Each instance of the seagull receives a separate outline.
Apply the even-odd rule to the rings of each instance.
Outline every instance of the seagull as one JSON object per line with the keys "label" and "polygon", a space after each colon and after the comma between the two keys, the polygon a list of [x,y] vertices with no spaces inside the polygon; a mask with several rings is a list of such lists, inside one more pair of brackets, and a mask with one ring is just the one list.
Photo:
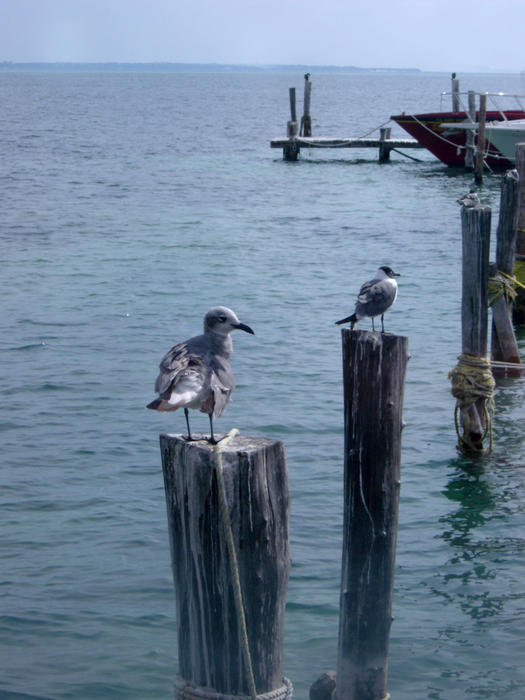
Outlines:
{"label": "seagull", "polygon": [[384,314],[393,304],[397,295],[397,283],[395,278],[401,275],[395,272],[388,266],[380,266],[377,271],[374,278],[369,281],[364,283],[361,287],[353,314],[336,322],[337,326],[350,321],[352,330],[355,324],[360,320],[367,317],[372,318],[372,327],[374,331],[374,317],[381,315],[382,332],[384,333]]}
{"label": "seagull", "polygon": [[160,396],[148,404],[147,408],[160,411],[174,411],[183,406],[185,415],[188,434],[186,440],[193,441],[190,429],[188,408],[197,409],[209,415],[211,436],[208,441],[212,444],[217,444],[213,431],[213,416],[219,417],[223,413],[235,386],[234,376],[229,363],[229,358],[232,352],[232,343],[230,332],[236,329],[255,334],[250,327],[240,322],[235,313],[227,307],[219,306],[210,309],[204,317],[204,333],[176,345],[165,355],[160,364],[160,373],[155,382],[155,390]]}
{"label": "seagull", "polygon": [[478,195],[474,189],[470,189],[469,193],[463,195],[457,202],[463,206],[468,207],[476,207],[480,206],[480,200]]}

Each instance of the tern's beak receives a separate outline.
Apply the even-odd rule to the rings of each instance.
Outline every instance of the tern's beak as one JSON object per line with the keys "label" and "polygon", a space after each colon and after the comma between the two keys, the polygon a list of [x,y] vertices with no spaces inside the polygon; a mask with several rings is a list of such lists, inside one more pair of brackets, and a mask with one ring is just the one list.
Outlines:
{"label": "tern's beak", "polygon": [[243,323],[238,323],[240,324],[234,325],[235,330],[236,329],[242,330],[244,331],[251,334],[254,334],[254,331],[247,325]]}

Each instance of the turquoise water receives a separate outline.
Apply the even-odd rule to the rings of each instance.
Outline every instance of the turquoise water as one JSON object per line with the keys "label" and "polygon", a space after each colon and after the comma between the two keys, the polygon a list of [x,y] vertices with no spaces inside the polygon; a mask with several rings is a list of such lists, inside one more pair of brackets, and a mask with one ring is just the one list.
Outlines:
{"label": "turquoise water", "polygon": [[[358,287],[383,263],[401,272],[399,298],[386,318],[386,329],[408,337],[411,355],[406,381],[399,536],[390,653],[389,689],[394,699],[523,698],[525,474],[523,380],[504,380],[497,385],[493,456],[474,463],[457,455],[448,373],[460,352],[460,209],[456,200],[470,187],[471,177],[445,168],[429,154],[410,150],[417,163],[393,153],[391,163],[379,166],[372,151],[303,151],[299,163],[286,163],[268,141],[284,133],[288,114],[288,86],[302,87],[302,74],[41,73],[0,73],[1,238],[2,458],[0,573],[0,699],[19,693],[34,697],[127,700],[170,698],[177,667],[175,620],[158,433],[184,430],[183,414],[163,415],[143,410],[152,397],[159,359],[173,343],[200,331],[203,313],[218,302],[232,307],[257,335],[235,334],[232,362],[237,380],[235,398],[216,428],[282,439],[287,451],[292,501],[291,528],[292,569],[286,616],[285,669],[301,699],[307,697],[309,684],[336,663],[342,508],[343,428],[340,333],[333,321],[351,312]],[[314,135],[362,136],[394,113],[440,109],[439,93],[449,88],[449,75],[337,75],[313,75],[312,110]],[[463,76],[464,89],[523,91],[519,76]],[[497,221],[500,179],[487,177],[479,195]],[[207,431],[207,417],[194,416],[195,431]]]}

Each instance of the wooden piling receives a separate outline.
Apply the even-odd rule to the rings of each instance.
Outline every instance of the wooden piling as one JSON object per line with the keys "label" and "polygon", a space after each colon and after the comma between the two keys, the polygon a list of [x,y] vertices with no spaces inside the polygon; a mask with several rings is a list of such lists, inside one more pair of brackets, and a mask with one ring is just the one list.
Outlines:
{"label": "wooden piling", "polygon": [[311,137],[312,134],[310,108],[311,92],[312,84],[309,78],[308,72],[305,76],[304,90],[304,94],[303,115],[301,121],[300,135],[306,137]]}
{"label": "wooden piling", "polygon": [[516,239],[516,258],[520,260],[525,260],[525,143],[518,143],[515,152],[515,164],[519,179],[518,198],[517,238]]}
{"label": "wooden piling", "polygon": [[[176,599],[179,663],[179,677],[175,683],[175,698],[198,696],[219,698],[223,695],[255,696],[279,690],[277,697],[288,698],[292,688],[282,675],[283,637],[285,599],[290,563],[288,532],[289,496],[285,453],[281,442],[269,439],[237,436],[217,451],[205,441],[189,442],[177,435],[161,435],[160,439],[167,507],[169,535]],[[239,599],[242,595],[241,610],[244,614],[239,615]],[[236,579],[242,594],[237,596]]]}
{"label": "wooden piling", "polygon": [[296,92],[295,87],[289,88],[290,108],[291,119],[287,124],[287,137],[295,137],[298,132],[298,126],[296,112]]}
{"label": "wooden piling", "polygon": [[472,207],[463,205],[461,211],[462,235],[462,352],[457,367],[451,371],[452,393],[456,400],[455,418],[459,449],[465,453],[474,454],[485,452],[483,440],[490,435],[492,394],[494,384],[487,355],[488,327],[488,276],[491,218],[491,209],[480,205]]}
{"label": "wooden piling", "polygon": [[496,297],[491,304],[493,321],[492,326],[491,357],[493,361],[520,364],[520,357],[517,343],[512,323],[512,302],[505,293],[505,286],[513,275],[517,231],[519,178],[516,170],[508,170],[501,183],[500,211],[497,232],[497,239],[495,272],[491,274],[490,280],[493,286],[497,285],[495,291]]}
{"label": "wooden piling", "polygon": [[[466,135],[465,164],[466,170],[471,171],[474,169],[475,155],[475,129],[468,129]],[[476,123],[476,106],[475,91],[468,91],[468,112],[471,122]]]}
{"label": "wooden piling", "polygon": [[379,158],[379,162],[381,163],[390,162],[390,154],[392,147],[386,141],[390,139],[391,133],[391,128],[382,127],[380,130]]}
{"label": "wooden piling", "polygon": [[404,383],[408,353],[408,338],[362,330],[342,329],[345,431],[344,521],[338,657],[336,693],[338,700],[382,700],[386,697],[388,644],[392,617],[392,601],[400,483],[400,456]]}
{"label": "wooden piling", "polygon": [[485,138],[486,112],[487,96],[485,92],[484,94],[480,94],[480,101],[478,121],[477,146],[475,164],[475,182],[478,184],[482,183],[483,175],[484,159],[486,139]]}
{"label": "wooden piling", "polygon": [[460,94],[459,79],[456,78],[456,74],[454,72],[451,77],[452,85],[452,112],[460,112]]}

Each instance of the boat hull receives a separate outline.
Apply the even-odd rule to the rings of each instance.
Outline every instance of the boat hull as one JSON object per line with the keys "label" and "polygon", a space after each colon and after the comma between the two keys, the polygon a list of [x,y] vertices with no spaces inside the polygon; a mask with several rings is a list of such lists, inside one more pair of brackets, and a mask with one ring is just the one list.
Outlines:
{"label": "boat hull", "polygon": [[489,139],[508,160],[513,164],[515,163],[516,144],[525,142],[525,120],[518,120],[520,121],[502,122],[499,124],[487,125],[486,132]]}
{"label": "boat hull", "polygon": [[[392,120],[398,124],[422,145],[441,161],[451,167],[463,167],[465,161],[466,137],[466,129],[454,129],[454,123],[463,123],[469,119],[467,112],[436,112],[431,113],[412,115],[406,114],[391,116]],[[512,167],[512,163],[508,158],[503,156],[492,142],[487,141],[487,147],[488,153],[485,160],[492,169],[502,169]],[[507,110],[503,113],[508,121],[525,119],[525,112],[521,110]],[[486,121],[501,121],[503,117],[501,112],[488,110],[486,114]]]}

